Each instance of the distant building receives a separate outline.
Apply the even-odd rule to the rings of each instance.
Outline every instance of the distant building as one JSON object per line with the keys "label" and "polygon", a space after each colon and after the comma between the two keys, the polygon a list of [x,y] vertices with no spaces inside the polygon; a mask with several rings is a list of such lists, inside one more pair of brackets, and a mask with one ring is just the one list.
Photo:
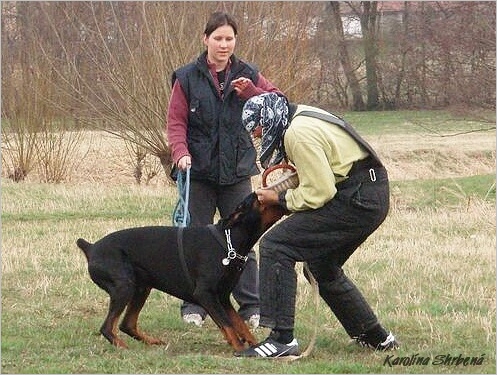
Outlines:
{"label": "distant building", "polygon": [[[384,30],[402,23],[404,10],[407,2],[411,7],[416,6],[416,2],[390,1],[378,1],[378,15],[380,24]],[[350,2],[341,2],[340,7],[341,5],[342,20],[344,31],[346,38],[362,38],[362,31],[360,19],[353,7],[354,5],[360,7],[360,2],[352,2],[352,8],[348,3]]]}

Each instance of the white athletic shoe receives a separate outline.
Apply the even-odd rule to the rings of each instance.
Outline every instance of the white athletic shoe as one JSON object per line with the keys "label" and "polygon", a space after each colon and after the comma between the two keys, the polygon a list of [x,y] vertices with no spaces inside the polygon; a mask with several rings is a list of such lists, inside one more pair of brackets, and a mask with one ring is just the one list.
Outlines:
{"label": "white athletic shoe", "polygon": [[190,324],[195,324],[197,327],[201,327],[203,324],[204,320],[200,314],[196,313],[190,313],[192,314],[187,314],[183,315],[183,319],[185,323]]}
{"label": "white athletic shoe", "polygon": [[260,315],[258,314],[253,314],[252,317],[251,315],[247,321],[247,323],[251,329],[255,329],[259,327]]}

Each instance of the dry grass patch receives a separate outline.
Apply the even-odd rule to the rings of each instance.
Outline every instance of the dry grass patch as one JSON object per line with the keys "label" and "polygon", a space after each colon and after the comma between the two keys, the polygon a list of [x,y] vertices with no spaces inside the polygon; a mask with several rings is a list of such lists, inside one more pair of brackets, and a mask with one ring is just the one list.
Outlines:
{"label": "dry grass patch", "polygon": [[[438,355],[484,356],[483,364],[474,366],[426,365],[391,367],[384,365],[385,354],[365,351],[349,345],[345,332],[321,300],[316,310],[311,288],[299,272],[296,334],[302,347],[306,347],[316,328],[318,332],[315,350],[308,359],[289,364],[276,361],[255,361],[235,359],[214,325],[209,319],[201,330],[183,325],[179,312],[180,301],[154,290],[141,316],[142,329],[168,342],[167,346],[149,347],[125,338],[132,349],[125,351],[114,349],[97,333],[107,309],[108,296],[89,279],[84,256],[74,243],[79,236],[93,241],[114,230],[145,225],[170,225],[177,192],[162,173],[147,185],[135,186],[132,164],[121,141],[100,132],[89,133],[76,156],[86,155],[78,170],[73,170],[66,183],[54,185],[39,184],[35,173],[24,183],[18,184],[2,177],[2,373],[469,373],[495,373],[496,240],[495,231],[495,179],[490,185],[495,169],[495,131],[448,138],[434,137],[419,134],[375,135],[368,137],[384,159],[392,181],[392,209],[386,221],[351,258],[345,269],[371,303],[382,322],[396,334],[402,343],[398,356],[416,355],[433,358]],[[266,331],[257,330],[257,337],[264,338]]]}
{"label": "dry grass patch", "polygon": [[[99,184],[87,185],[64,185],[16,184],[3,180],[2,278],[2,371],[11,373],[52,372],[67,373],[155,373],[204,373],[227,373],[320,373],[369,372],[460,373],[461,367],[432,367],[385,368],[383,354],[365,352],[349,346],[346,334],[321,300],[317,311],[310,287],[300,273],[297,301],[297,320],[296,333],[302,346],[306,347],[318,325],[317,345],[310,358],[290,366],[279,363],[235,360],[210,319],[201,331],[184,326],[179,315],[179,300],[155,291],[145,307],[141,322],[144,329],[168,342],[166,347],[150,348],[126,338],[132,349],[126,352],[116,351],[97,333],[107,309],[107,295],[92,283],[86,271],[86,261],[74,242],[80,235],[92,241],[113,230],[151,224],[169,224],[173,202],[174,189],[165,192],[163,188],[154,186],[128,187]],[[495,231],[494,202],[476,199],[448,208],[394,208],[385,222],[352,257],[345,268],[371,303],[381,320],[397,335],[404,345],[398,355],[434,356],[440,354],[486,356],[484,366],[463,368],[466,373],[495,373]],[[265,330],[258,330],[256,336],[263,338]],[[221,357],[223,366],[217,366]]]}
{"label": "dry grass patch", "polygon": [[[479,174],[495,173],[495,157],[496,143],[495,130],[448,137],[437,136],[423,133],[403,134],[381,134],[371,135],[366,138],[378,152],[388,170],[391,180],[404,180],[457,177]],[[116,185],[124,184],[129,185],[135,184],[134,170],[135,164],[134,157],[129,152],[123,140],[98,130],[81,134],[82,141],[72,156],[79,161],[76,168],[67,174],[65,183],[82,185],[97,183],[102,183]],[[157,176],[151,179],[147,184],[158,186],[168,186],[171,182],[161,167],[157,158],[147,155],[145,159],[145,172],[158,171]],[[28,182],[40,181],[42,172],[35,169],[27,178]],[[2,177],[8,176],[8,170],[2,170]],[[258,177],[254,181],[259,182]]]}

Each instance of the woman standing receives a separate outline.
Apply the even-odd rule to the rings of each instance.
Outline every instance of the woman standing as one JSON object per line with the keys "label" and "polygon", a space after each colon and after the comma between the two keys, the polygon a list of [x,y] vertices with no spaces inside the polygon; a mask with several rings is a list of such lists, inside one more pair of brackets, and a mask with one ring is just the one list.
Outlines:
{"label": "woman standing", "polygon": [[[256,153],[249,134],[245,130],[241,122],[241,115],[244,103],[250,97],[267,92],[275,92],[280,94],[279,90],[270,82],[252,65],[239,59],[233,54],[236,43],[237,25],[232,16],[223,12],[214,12],[206,24],[203,39],[206,50],[194,61],[176,70],[172,77],[173,86],[167,116],[167,134],[173,160],[177,168],[182,171],[190,168],[191,179],[189,209],[192,226],[199,226],[213,223],[216,208],[222,218],[231,213],[240,202],[252,191],[251,177],[260,173],[256,165]],[[254,328],[258,326],[259,312],[258,270],[254,250],[249,253],[246,266],[237,285],[233,291],[233,296],[240,306],[239,313]],[[185,322],[201,326],[206,316],[205,310],[197,305],[185,302],[181,306],[181,313]]]}

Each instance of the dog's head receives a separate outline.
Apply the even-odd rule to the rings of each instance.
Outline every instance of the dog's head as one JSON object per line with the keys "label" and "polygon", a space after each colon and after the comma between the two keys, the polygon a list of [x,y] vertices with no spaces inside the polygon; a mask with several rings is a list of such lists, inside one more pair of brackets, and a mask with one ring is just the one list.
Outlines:
{"label": "dog's head", "polygon": [[280,205],[264,205],[260,203],[255,192],[252,192],[238,205],[234,211],[223,223],[226,229],[242,225],[250,229],[259,235],[263,233],[286,214],[285,210]]}

